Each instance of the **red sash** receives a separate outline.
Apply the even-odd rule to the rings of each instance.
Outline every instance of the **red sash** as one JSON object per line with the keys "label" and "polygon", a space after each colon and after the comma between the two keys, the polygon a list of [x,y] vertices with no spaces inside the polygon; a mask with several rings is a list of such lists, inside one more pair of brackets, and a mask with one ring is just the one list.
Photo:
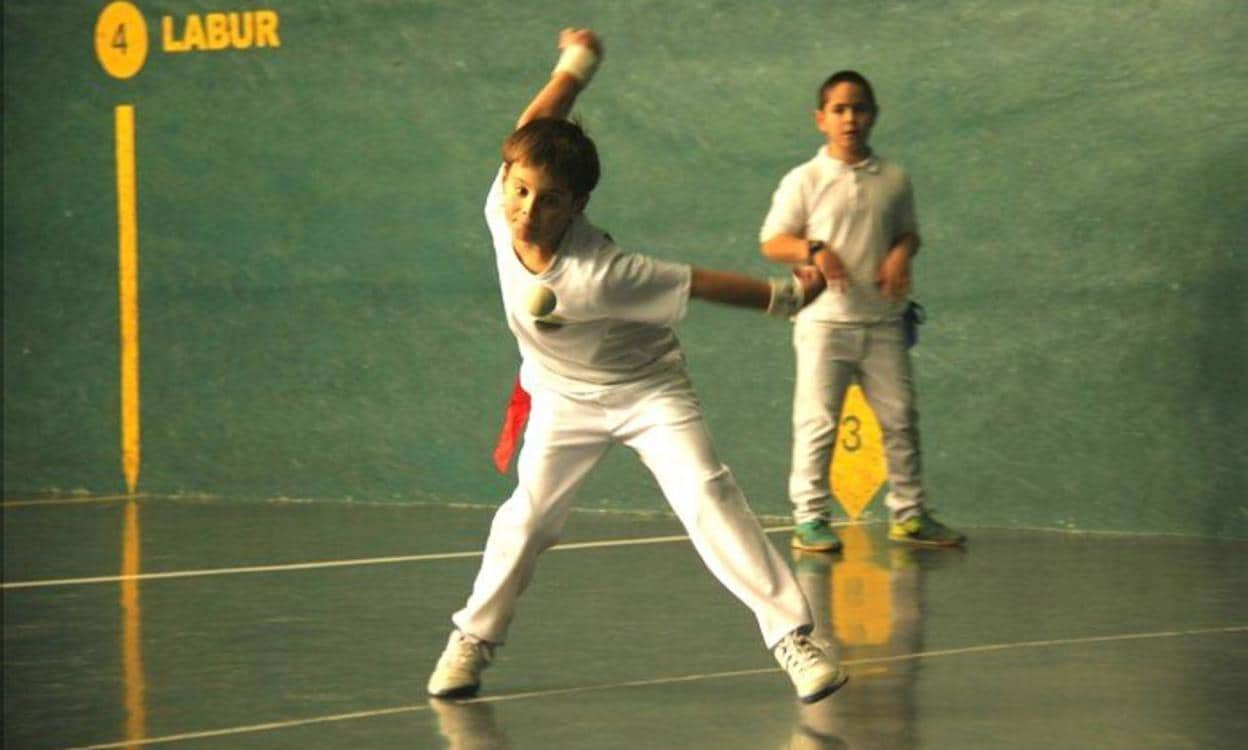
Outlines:
{"label": "red sash", "polygon": [[505,414],[503,423],[493,455],[495,464],[500,473],[506,474],[510,463],[518,445],[530,412],[531,404],[531,397],[523,388],[517,375]]}

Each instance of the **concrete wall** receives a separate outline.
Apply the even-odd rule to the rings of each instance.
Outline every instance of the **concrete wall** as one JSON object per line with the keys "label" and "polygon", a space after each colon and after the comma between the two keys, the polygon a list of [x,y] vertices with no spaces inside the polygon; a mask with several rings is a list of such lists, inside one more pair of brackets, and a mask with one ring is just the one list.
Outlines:
{"label": "concrete wall", "polygon": [[[872,79],[883,108],[873,144],[913,172],[925,247],[916,265],[917,295],[931,315],[916,353],[928,484],[943,518],[952,522],[1248,537],[1245,271],[1248,59],[1242,53],[1248,14],[1243,2],[927,2],[603,2],[551,3],[274,0],[261,8],[236,7],[236,37],[228,37],[229,8],[186,2],[137,2],[149,49],[134,75],[118,79],[102,65],[135,67],[139,29],[121,10],[105,18],[98,55],[94,36],[105,2],[4,3],[4,498],[125,492],[116,107],[133,108],[139,365],[138,491],[160,495],[494,504],[511,490],[489,458],[518,357],[503,323],[480,206],[498,161],[497,144],[550,69],[559,27],[590,24],[606,38],[607,61],[577,111],[603,152],[604,180],[588,212],[625,246],[666,258],[765,275],[754,237],[776,181],[821,144],[810,118],[817,86],[831,70],[854,66]],[[788,326],[748,312],[697,304],[680,330],[718,447],[760,513],[784,514],[792,362]],[[615,450],[581,493],[582,507],[664,509],[662,498],[633,456]]]}

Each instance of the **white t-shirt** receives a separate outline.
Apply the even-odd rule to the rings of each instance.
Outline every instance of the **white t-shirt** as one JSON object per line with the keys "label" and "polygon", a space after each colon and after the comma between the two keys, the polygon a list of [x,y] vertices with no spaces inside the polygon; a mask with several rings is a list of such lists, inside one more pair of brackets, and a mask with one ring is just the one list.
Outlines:
{"label": "white t-shirt", "polygon": [[[622,251],[606,233],[595,227],[580,213],[570,223],[549,266],[539,274],[531,273],[517,258],[503,208],[502,169],[486,198],[485,215],[494,246],[505,314],[523,357],[522,380],[528,388],[538,384],[565,393],[585,393],[613,385],[635,382],[684,364],[679,342],[671,327],[685,316],[690,292],[691,266],[674,263]],[[540,283],[554,292],[557,304],[546,320],[558,320],[558,325],[539,324],[525,304],[531,289]]]}
{"label": "white t-shirt", "polygon": [[822,147],[814,158],[785,174],[773,196],[772,204],[759,233],[762,243],[782,233],[827,242],[835,250],[847,269],[850,284],[845,292],[830,288],[799,313],[796,319],[843,323],[875,323],[898,319],[905,310],[906,301],[891,301],[882,295],[875,276],[889,249],[903,233],[918,231],[910,178],[900,166],[873,156],[852,166],[830,156]]}

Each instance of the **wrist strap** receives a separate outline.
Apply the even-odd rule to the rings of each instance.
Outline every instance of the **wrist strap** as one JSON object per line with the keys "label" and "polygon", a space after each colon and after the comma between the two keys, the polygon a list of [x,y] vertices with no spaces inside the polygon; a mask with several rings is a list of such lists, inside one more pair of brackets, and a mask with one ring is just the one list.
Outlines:
{"label": "wrist strap", "polygon": [[595,73],[599,63],[599,56],[591,49],[583,45],[577,44],[564,48],[558,61],[552,73],[565,72],[575,78],[583,85],[587,85]]}
{"label": "wrist strap", "polygon": [[773,278],[769,280],[771,294],[766,314],[771,316],[784,317],[790,317],[796,314],[802,307],[804,300],[804,292],[792,276],[785,278]]}

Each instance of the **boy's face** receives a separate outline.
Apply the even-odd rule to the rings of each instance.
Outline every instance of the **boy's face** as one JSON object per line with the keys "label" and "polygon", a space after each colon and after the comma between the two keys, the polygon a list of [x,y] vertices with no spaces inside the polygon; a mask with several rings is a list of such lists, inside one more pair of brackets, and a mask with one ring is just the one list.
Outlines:
{"label": "boy's face", "polygon": [[818,129],[826,135],[831,153],[834,157],[847,161],[859,161],[869,154],[868,141],[877,113],[864,89],[856,83],[842,81],[827,92],[823,106],[814,113]]}
{"label": "boy's face", "polygon": [[586,205],[589,196],[577,197],[567,185],[544,169],[515,161],[507,167],[504,177],[504,211],[514,241],[521,244],[534,245],[553,252],[569,223]]}

